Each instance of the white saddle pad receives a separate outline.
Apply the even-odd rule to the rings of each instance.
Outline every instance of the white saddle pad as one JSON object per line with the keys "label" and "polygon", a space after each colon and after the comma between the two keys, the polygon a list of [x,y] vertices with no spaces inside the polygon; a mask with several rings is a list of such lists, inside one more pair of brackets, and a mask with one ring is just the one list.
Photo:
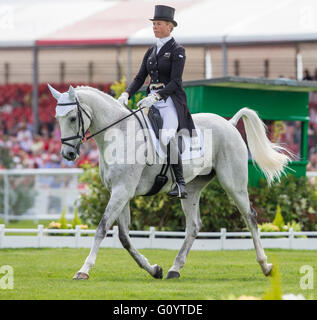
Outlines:
{"label": "white saddle pad", "polygon": [[[196,131],[197,133],[197,137],[182,136],[183,138],[183,151],[181,154],[182,161],[200,158],[204,156],[204,138],[202,133],[199,127],[195,124]],[[146,121],[149,128],[150,136],[154,146],[155,146],[156,152],[161,159],[166,159],[167,156],[165,151],[161,147],[159,140],[156,136],[151,124],[146,114],[145,116]]]}

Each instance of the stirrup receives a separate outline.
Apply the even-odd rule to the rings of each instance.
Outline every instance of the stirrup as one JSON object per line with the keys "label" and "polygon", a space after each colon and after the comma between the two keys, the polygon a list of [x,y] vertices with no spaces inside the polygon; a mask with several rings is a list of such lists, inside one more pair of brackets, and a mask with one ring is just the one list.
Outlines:
{"label": "stirrup", "polygon": [[[186,189],[183,193],[181,193],[181,189],[179,184],[176,182],[175,181],[176,185],[173,190],[169,191],[167,195],[171,197],[176,197],[182,199],[186,199],[187,197],[187,193]],[[177,190],[178,194],[175,194],[175,192],[177,187]]]}

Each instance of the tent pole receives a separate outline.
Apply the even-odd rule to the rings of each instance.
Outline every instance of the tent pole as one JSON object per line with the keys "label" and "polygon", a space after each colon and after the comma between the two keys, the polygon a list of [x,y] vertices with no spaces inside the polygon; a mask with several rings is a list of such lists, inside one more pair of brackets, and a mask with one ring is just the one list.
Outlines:
{"label": "tent pole", "polygon": [[296,52],[295,64],[296,70],[296,79],[300,81],[303,79],[303,62],[302,57],[299,46],[297,43],[295,48]]}
{"label": "tent pole", "polygon": [[211,52],[210,47],[206,46],[205,49],[205,79],[209,79],[212,78],[212,65]]}
{"label": "tent pole", "polygon": [[34,134],[37,134],[39,131],[38,111],[38,48],[36,44],[35,44],[33,48],[33,84],[32,101],[33,125]]}
{"label": "tent pole", "polygon": [[129,44],[127,47],[127,83],[130,83],[131,82],[132,74],[131,56],[131,47]]}
{"label": "tent pole", "polygon": [[227,46],[226,39],[227,35],[223,36],[222,48],[223,58],[223,77],[226,77],[228,72],[228,67],[227,69],[228,63],[228,59]]}

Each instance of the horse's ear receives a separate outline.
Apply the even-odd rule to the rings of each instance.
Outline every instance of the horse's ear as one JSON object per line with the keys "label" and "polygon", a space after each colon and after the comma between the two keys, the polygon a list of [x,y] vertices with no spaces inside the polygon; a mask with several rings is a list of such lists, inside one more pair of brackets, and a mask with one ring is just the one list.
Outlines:
{"label": "horse's ear", "polygon": [[74,88],[70,85],[68,92],[69,94],[70,99],[74,101],[76,100],[76,94]]}
{"label": "horse's ear", "polygon": [[48,87],[53,97],[57,100],[58,100],[61,95],[62,94],[55,89],[49,84],[48,83]]}

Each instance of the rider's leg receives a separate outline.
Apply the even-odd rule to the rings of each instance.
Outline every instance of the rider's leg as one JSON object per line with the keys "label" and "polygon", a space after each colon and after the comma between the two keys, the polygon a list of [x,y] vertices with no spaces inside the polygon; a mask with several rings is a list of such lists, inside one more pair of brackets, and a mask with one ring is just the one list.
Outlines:
{"label": "rider's leg", "polygon": [[[168,194],[168,196],[182,198],[187,198],[187,194],[184,177],[183,176],[183,169],[181,155],[179,151],[178,144],[175,138],[172,138],[170,141],[171,164],[171,167],[175,176],[176,181],[176,185],[173,190],[171,190]],[[175,154],[178,156],[173,156],[173,154]],[[174,161],[174,158],[176,158],[176,161]]]}
{"label": "rider's leg", "polygon": [[167,147],[167,153],[169,147],[169,155],[170,159],[171,167],[175,176],[176,181],[176,185],[174,189],[167,194],[172,197],[187,198],[187,194],[186,190],[185,183],[183,176],[183,169],[181,157],[178,146],[175,136],[177,132],[178,126],[178,117],[176,109],[174,104],[170,96],[165,102],[161,101],[153,105],[158,109],[163,120],[163,127],[161,131],[160,137],[160,141],[161,145]]}

